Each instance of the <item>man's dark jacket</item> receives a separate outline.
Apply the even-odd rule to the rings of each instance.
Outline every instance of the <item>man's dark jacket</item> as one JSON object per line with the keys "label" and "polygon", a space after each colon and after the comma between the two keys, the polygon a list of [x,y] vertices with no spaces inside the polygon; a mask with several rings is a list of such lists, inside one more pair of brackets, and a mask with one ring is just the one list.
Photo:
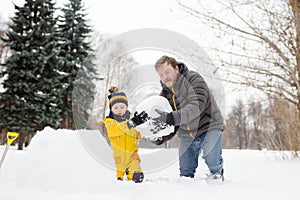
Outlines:
{"label": "man's dark jacket", "polygon": [[223,120],[220,110],[217,105],[214,98],[202,76],[198,73],[190,70],[182,63],[178,63],[179,71],[176,81],[173,88],[169,88],[161,82],[163,88],[160,95],[167,98],[173,110],[173,115],[177,133],[179,137],[183,135],[189,135],[194,138],[200,137],[201,135],[209,130],[216,129],[223,130],[225,126]]}

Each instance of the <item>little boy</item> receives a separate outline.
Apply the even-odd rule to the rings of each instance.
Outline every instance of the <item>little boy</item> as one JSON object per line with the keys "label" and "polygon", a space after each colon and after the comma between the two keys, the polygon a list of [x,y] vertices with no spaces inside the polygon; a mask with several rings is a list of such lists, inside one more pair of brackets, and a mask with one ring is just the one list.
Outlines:
{"label": "little boy", "polygon": [[147,121],[148,117],[147,113],[143,112],[139,114],[135,113],[134,117],[130,119],[130,112],[127,110],[128,106],[128,100],[124,92],[119,92],[117,87],[112,86],[109,90],[111,94],[108,96],[109,102],[110,113],[103,121],[107,130],[107,135],[111,149],[112,149],[116,167],[116,172],[117,180],[123,180],[124,173],[126,173],[127,179],[138,183],[143,181],[144,175],[140,166],[140,159],[138,153],[138,147],[136,141],[142,139],[141,134],[134,127],[143,123]]}

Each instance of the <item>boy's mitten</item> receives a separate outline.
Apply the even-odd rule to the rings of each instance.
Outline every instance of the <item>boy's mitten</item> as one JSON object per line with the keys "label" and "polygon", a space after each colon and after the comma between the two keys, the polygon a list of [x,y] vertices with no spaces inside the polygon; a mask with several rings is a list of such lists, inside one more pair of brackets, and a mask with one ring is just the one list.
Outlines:
{"label": "boy's mitten", "polygon": [[134,117],[129,120],[128,123],[128,127],[131,128],[135,127],[146,122],[148,119],[149,118],[147,113],[144,111],[139,114],[136,112],[134,113]]}

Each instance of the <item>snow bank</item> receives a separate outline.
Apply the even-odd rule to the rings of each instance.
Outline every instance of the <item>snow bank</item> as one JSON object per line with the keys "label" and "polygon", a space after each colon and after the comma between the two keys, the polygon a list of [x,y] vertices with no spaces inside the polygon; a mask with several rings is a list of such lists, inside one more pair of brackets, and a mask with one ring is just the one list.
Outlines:
{"label": "snow bank", "polygon": [[[57,188],[71,190],[88,190],[93,189],[93,185],[90,183],[103,182],[103,179],[110,180],[114,175],[113,171],[101,166],[101,164],[94,159],[91,156],[82,145],[77,131],[67,130],[54,130],[48,127],[47,127],[42,131],[37,133],[37,134],[33,139],[28,149],[26,154],[20,163],[17,182],[23,187],[30,187],[46,189]],[[99,186],[94,185],[94,189]],[[99,140],[101,139],[99,135]]]}
{"label": "snow bank", "polygon": [[[178,175],[178,161],[154,172],[145,172],[145,182],[138,184],[126,181],[121,182],[115,181],[115,171],[100,161],[98,157],[112,157],[107,144],[100,134],[95,131],[86,131],[54,130],[50,128],[46,128],[34,137],[27,151],[18,151],[12,147],[9,151],[0,174],[0,189],[1,199],[10,200],[25,199],[42,200],[97,200],[101,199],[122,200],[131,199],[129,200],[178,199],[192,198],[216,200],[224,199],[237,200],[269,199],[276,200],[288,199],[293,200],[299,199],[300,159],[282,160],[277,156],[278,152],[245,150],[224,150],[225,183],[221,185],[208,185],[203,178],[208,169],[201,158],[194,181],[180,181]],[[141,149],[142,168],[147,168],[151,165],[147,162],[161,163],[161,158],[154,155],[163,154],[173,157],[177,155],[177,149]],[[103,149],[99,155],[94,154],[99,149]],[[153,159],[147,159],[147,155],[152,155]],[[2,153],[5,146],[0,147]],[[93,139],[95,143],[90,143]]]}

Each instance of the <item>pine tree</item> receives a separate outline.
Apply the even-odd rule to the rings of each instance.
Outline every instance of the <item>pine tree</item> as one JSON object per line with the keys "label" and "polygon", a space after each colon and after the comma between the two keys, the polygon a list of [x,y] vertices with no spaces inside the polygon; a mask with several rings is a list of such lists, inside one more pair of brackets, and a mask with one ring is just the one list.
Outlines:
{"label": "pine tree", "polygon": [[5,77],[3,84],[4,92],[0,93],[0,117],[1,115],[0,128],[18,132],[24,137],[20,137],[19,149],[22,149],[25,135],[34,134],[37,130],[41,130],[46,126],[58,127],[61,121],[60,110],[60,106],[62,102],[60,98],[62,85],[60,81],[64,78],[64,74],[60,72],[58,68],[60,64],[59,53],[57,46],[56,29],[57,20],[54,16],[55,9],[52,0],[26,0],[23,7],[15,6],[16,12],[13,18],[13,22],[8,31],[7,35],[7,39],[4,39],[4,43],[11,51],[11,56],[6,59],[4,63],[4,72],[0,73],[0,78]]}
{"label": "pine tree", "polygon": [[61,45],[61,49],[60,56],[64,58],[63,68],[61,70],[70,76],[62,81],[64,81],[65,86],[62,98],[64,102],[63,104],[62,111],[63,122],[61,127],[68,128],[75,128],[75,124],[73,118],[75,119],[77,128],[85,128],[87,124],[86,124],[89,117],[89,110],[93,101],[94,91],[95,86],[92,81],[96,79],[96,71],[92,62],[93,56],[93,51],[89,42],[87,41],[90,36],[91,30],[90,26],[87,24],[86,15],[82,4],[82,0],[70,0],[64,7],[62,10],[63,15],[61,17],[59,27],[59,33]]}

